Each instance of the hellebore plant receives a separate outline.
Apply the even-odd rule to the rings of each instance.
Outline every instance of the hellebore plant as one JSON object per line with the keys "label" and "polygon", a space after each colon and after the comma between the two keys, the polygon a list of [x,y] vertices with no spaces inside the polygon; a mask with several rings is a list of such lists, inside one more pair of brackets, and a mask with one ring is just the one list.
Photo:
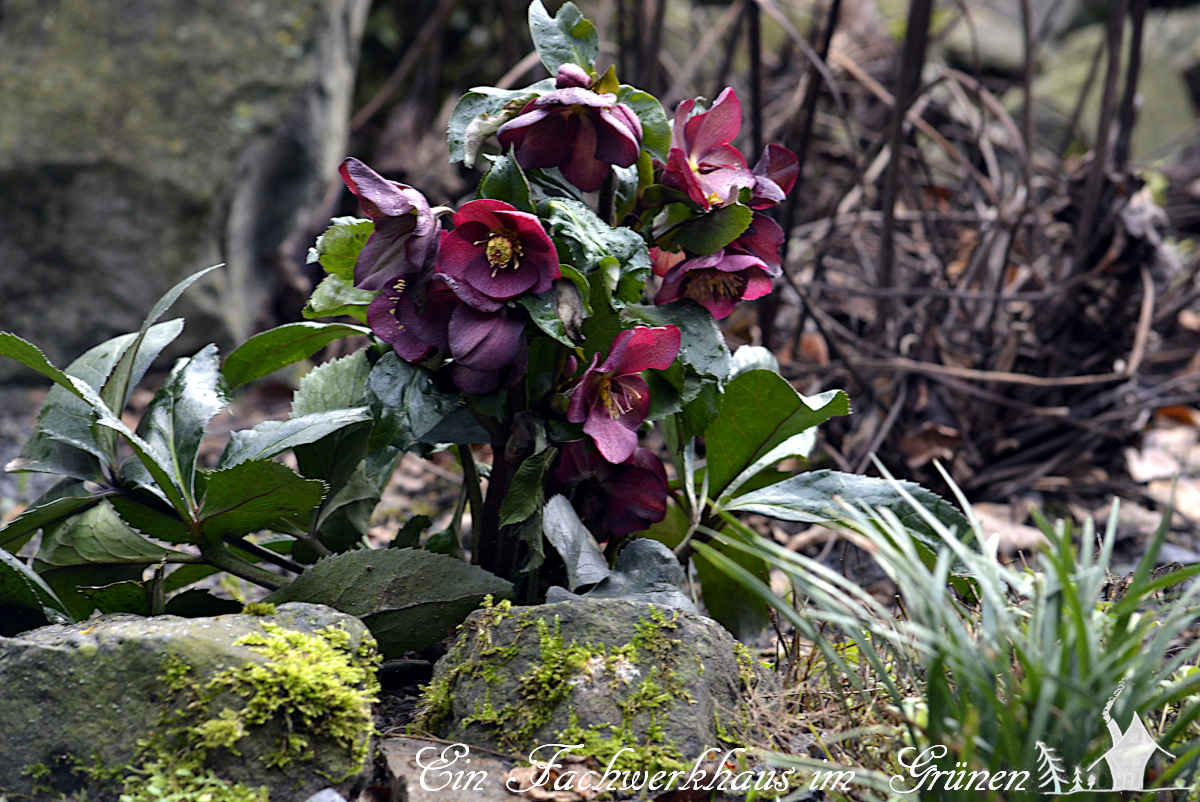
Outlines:
{"label": "hellebore plant", "polygon": [[[731,355],[715,321],[772,290],[784,233],[769,215],[797,181],[796,157],[770,144],[752,170],[736,145],[742,108],[731,87],[706,109],[691,99],[679,104],[672,123],[656,98],[597,69],[599,34],[569,1],[553,16],[536,0],[529,6],[530,30],[550,77],[521,89],[474,88],[461,98],[449,121],[448,146],[452,162],[488,162],[475,196],[452,208],[433,207],[419,190],[388,179],[357,159],[346,158],[339,172],[364,217],[335,219],[309,254],[327,272],[303,311],[306,318],[348,317],[360,323],[304,321],[258,333],[220,361],[214,345],[177,364],[134,429],[120,417],[134,386],[183,324],[156,321],[199,274],[177,285],[154,307],[141,331],[106,342],[61,371],[19,336],[0,333],[0,355],[14,358],[55,381],[33,437],[9,469],[57,474],[62,480],[0,531],[0,622],[85,617],[95,609],[196,614],[221,609],[222,601],[189,585],[218,569],[274,590],[272,599],[326,601],[364,618],[391,655],[430,644],[447,633],[487,593],[537,600],[555,583],[596,583],[631,537],[652,538],[696,570],[708,612],[742,635],[766,623],[766,605],[745,597],[692,543],[724,548],[709,536],[739,511],[808,522],[843,519],[835,494],[905,510],[905,500],[882,480],[821,470],[790,474],[775,469],[782,460],[811,454],[817,424],[850,411],[844,392],[803,397],[784,380],[769,352],[748,346]],[[369,518],[401,456],[453,448],[464,478],[448,527],[428,534],[429,519],[414,514],[385,549],[368,548]],[[198,457],[205,426],[240,386],[312,355],[342,337],[363,337],[366,347],[309,371],[296,389],[291,416],[234,433],[215,462]],[[910,493],[952,522],[962,523],[935,495],[911,485]],[[41,531],[32,568],[10,555]],[[765,578],[768,564],[729,550],[745,571]],[[294,469],[275,459],[291,451]]]}

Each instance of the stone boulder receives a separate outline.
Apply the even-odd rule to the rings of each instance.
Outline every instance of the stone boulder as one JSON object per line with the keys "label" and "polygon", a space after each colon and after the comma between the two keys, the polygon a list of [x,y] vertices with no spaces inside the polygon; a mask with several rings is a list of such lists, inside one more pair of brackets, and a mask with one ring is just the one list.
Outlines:
{"label": "stone boulder", "polygon": [[374,641],[359,620],[320,605],[293,603],[258,609],[264,615],[238,614],[191,619],[168,616],[146,618],[122,614],[100,616],[78,624],[46,626],[0,642],[0,797],[51,799],[85,790],[88,802],[115,800],[122,789],[145,787],[152,778],[188,799],[200,798],[203,791],[223,790],[214,799],[303,799],[329,786],[350,795],[371,767],[371,704],[376,693]]}
{"label": "stone boulder", "polygon": [[631,771],[676,770],[689,766],[711,748],[718,755],[739,744],[752,727],[747,695],[754,690],[761,705],[771,706],[773,677],[715,621],[693,613],[636,601],[585,598],[531,607],[512,607],[506,602],[476,611],[461,625],[458,638],[436,666],[431,683],[426,687],[414,726],[444,739],[524,755],[543,744],[583,744],[573,755],[595,757],[603,767],[618,755],[615,765]]}
{"label": "stone boulder", "polygon": [[[0,105],[9,110],[0,119],[0,326],[39,343],[59,366],[103,339],[137,328],[159,294],[186,275],[220,261],[228,264],[218,279],[207,279],[188,293],[178,310],[191,318],[179,348],[193,350],[214,339],[227,342],[259,328],[266,301],[281,276],[279,248],[288,236],[304,228],[343,156],[358,47],[370,0],[279,0],[272,3],[151,0],[7,0],[0,25]],[[0,381],[20,370],[14,362],[0,359]]]}

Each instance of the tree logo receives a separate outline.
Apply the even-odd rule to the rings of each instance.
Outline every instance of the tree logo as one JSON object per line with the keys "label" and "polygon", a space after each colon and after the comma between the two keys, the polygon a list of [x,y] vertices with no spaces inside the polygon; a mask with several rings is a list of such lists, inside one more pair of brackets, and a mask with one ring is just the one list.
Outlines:
{"label": "tree logo", "polygon": [[[1102,716],[1112,740],[1112,746],[1087,768],[1086,787],[1083,768],[1075,766],[1071,784],[1067,781],[1062,761],[1053,748],[1037,740],[1039,789],[1048,795],[1069,795],[1085,792],[1116,791],[1152,791],[1187,790],[1184,786],[1148,789],[1144,787],[1146,767],[1153,754],[1160,751],[1172,758],[1176,757],[1153,740],[1136,710],[1127,728],[1123,730],[1110,714],[1114,704],[1126,687],[1123,679],[1103,708]],[[1097,768],[1102,762],[1106,765],[1112,785],[1108,788],[1096,787],[1101,777]]]}

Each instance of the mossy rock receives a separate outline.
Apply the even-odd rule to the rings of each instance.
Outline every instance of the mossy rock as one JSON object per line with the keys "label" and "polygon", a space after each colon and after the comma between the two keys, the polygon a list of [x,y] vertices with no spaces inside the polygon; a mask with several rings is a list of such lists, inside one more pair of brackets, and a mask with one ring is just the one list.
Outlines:
{"label": "mossy rock", "polygon": [[414,727],[447,739],[525,755],[541,743],[585,744],[576,754],[594,755],[603,765],[618,754],[616,765],[632,769],[679,769],[707,751],[742,745],[752,718],[747,704],[748,692],[774,680],[717,622],[696,614],[629,600],[592,600],[587,598],[533,607],[511,607],[506,601],[474,612],[460,628],[457,640],[436,666],[432,681],[426,688]]}
{"label": "mossy rock", "polygon": [[210,792],[212,802],[257,802],[302,799],[328,786],[350,793],[369,769],[373,730],[370,709],[377,693],[375,674],[378,662],[373,639],[359,620],[320,605],[295,603],[238,614],[196,619],[110,615],[71,625],[48,626],[0,641],[0,737],[0,797],[49,799],[86,789],[88,802],[116,800],[123,791],[135,802],[160,797],[143,795],[154,782],[191,800]]}

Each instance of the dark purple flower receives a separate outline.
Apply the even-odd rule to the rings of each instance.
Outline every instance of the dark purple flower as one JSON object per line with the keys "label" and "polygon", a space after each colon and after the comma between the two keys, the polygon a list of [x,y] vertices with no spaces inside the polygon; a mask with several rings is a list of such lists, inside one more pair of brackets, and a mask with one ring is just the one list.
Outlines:
{"label": "dark purple flower", "polygon": [[499,128],[498,137],[503,149],[515,148],[516,161],[525,169],[559,167],[567,180],[584,191],[594,191],[600,188],[612,165],[630,166],[637,160],[643,133],[640,119],[627,105],[617,102],[615,94],[594,92],[574,83],[580,76],[566,75],[560,67],[558,79],[562,87],[530,101],[522,110],[521,114]]}
{"label": "dark purple flower", "polygon": [[354,286],[367,290],[380,290],[396,277],[418,273],[435,254],[438,241],[438,224],[424,196],[414,188],[384,178],[358,159],[346,158],[338,169],[344,183],[359,200],[361,211],[374,222],[374,230],[359,254],[355,267]]}
{"label": "dark purple flower", "polygon": [[551,290],[553,280],[561,276],[558,254],[536,215],[520,211],[506,202],[490,199],[477,199],[464,204],[453,216],[454,230],[442,234],[437,270],[462,285],[455,290],[464,301],[484,310],[499,307],[498,303],[528,292],[538,294]]}
{"label": "dark purple flower", "polygon": [[758,162],[753,169],[755,180],[750,206],[755,209],[765,209],[782,201],[790,192],[798,177],[798,160],[795,154],[785,147],[775,144],[768,144]]}
{"label": "dark purple flower", "polygon": [[503,306],[484,312],[464,303],[447,280],[439,274],[424,280],[408,281],[399,277],[379,293],[368,308],[368,322],[376,336],[392,345],[398,356],[410,362],[422,361],[436,351],[452,359],[450,370],[453,381],[462,391],[479,394],[490,392],[498,387],[504,378],[519,378],[524,372],[525,345],[522,322]]}
{"label": "dark purple flower", "polygon": [[663,520],[666,512],[668,484],[665,469],[660,459],[647,448],[637,448],[627,460],[615,465],[607,461],[588,440],[581,440],[563,445],[553,475],[554,482],[562,487],[585,524],[600,542],[621,538]]}
{"label": "dark purple flower", "polygon": [[661,305],[683,298],[689,298],[706,307],[715,319],[721,319],[729,315],[738,301],[756,299],[769,293],[772,288],[772,277],[780,274],[779,266],[772,267],[758,257],[748,253],[735,253],[722,249],[710,255],[690,258],[675,265],[665,274],[662,285],[654,300],[656,304]]}
{"label": "dark purple flower", "polygon": [[640,327],[620,332],[614,339],[609,355],[602,365],[598,365],[600,357],[597,353],[571,395],[567,417],[571,422],[582,423],[584,432],[590,436],[605,459],[613,464],[627,461],[637,448],[637,430],[647,416],[650,404],[649,389],[639,372],[649,369],[666,370],[678,356],[681,340],[681,330],[672,325],[662,327]]}
{"label": "dark purple flower", "polygon": [[706,210],[735,200],[740,189],[755,186],[756,179],[739,150],[731,144],[741,127],[741,106],[735,92],[727,86],[707,111],[689,117],[695,106],[694,100],[683,100],[676,109],[671,145],[662,181],[665,185],[685,192],[693,203]]}

